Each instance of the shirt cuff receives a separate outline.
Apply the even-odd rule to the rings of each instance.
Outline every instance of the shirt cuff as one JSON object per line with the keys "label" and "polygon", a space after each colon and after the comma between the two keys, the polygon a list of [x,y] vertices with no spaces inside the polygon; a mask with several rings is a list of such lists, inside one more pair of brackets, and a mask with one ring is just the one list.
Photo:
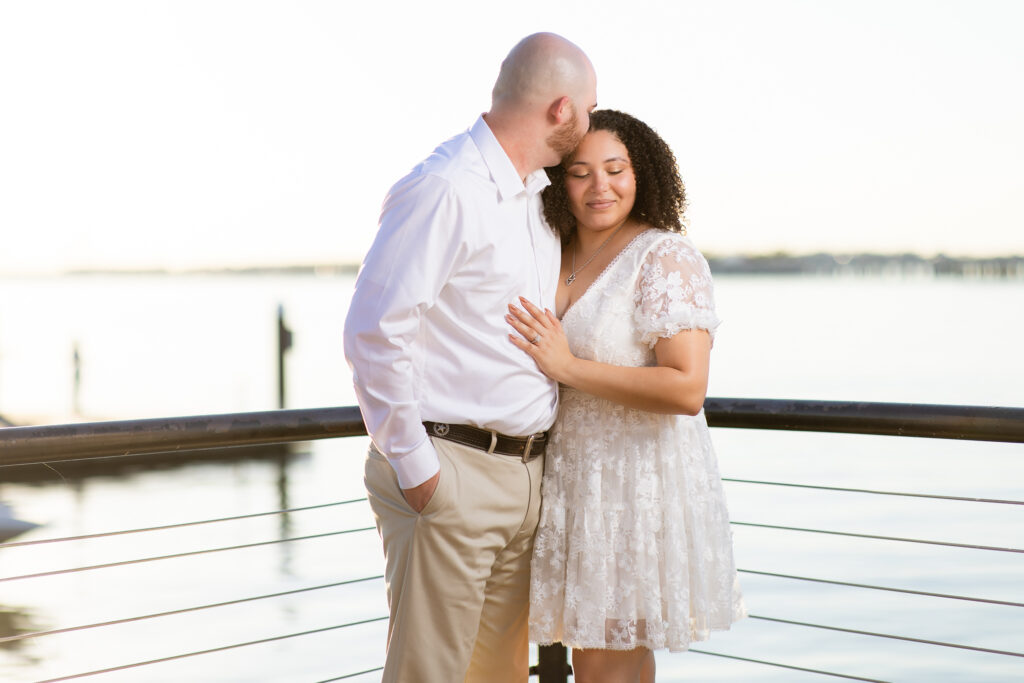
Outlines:
{"label": "shirt cuff", "polygon": [[440,468],[438,456],[429,438],[426,438],[418,447],[399,457],[387,456],[389,463],[396,472],[400,488],[405,489],[412,488],[425,482],[437,473]]}

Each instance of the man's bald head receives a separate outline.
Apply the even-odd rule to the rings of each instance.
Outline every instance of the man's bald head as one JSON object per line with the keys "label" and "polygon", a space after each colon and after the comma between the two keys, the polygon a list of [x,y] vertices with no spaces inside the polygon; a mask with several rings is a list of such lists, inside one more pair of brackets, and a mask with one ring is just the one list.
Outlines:
{"label": "man's bald head", "polygon": [[577,46],[559,35],[551,33],[537,33],[526,37],[513,48],[503,62],[492,93],[492,110],[522,110],[548,106],[552,101],[567,95],[578,105],[588,109],[596,103],[582,101],[594,91],[595,79],[593,66],[583,51]]}
{"label": "man's bald head", "polygon": [[580,142],[589,127],[589,114],[596,106],[596,75],[590,61],[580,48],[560,36],[550,33],[538,33],[526,37],[514,47],[503,62],[493,90],[491,110],[484,114],[484,119],[522,178],[543,167],[555,165]]}

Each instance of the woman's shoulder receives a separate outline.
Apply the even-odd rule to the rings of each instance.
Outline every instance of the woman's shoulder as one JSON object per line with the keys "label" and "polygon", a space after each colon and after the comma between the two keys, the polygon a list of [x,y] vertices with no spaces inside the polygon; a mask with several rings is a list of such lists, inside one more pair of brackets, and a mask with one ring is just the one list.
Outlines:
{"label": "woman's shoulder", "polygon": [[703,255],[688,236],[683,233],[651,228],[640,237],[644,238],[644,244],[641,250],[641,262],[650,263],[657,261],[673,260],[679,263],[685,262],[706,267],[707,263]]}

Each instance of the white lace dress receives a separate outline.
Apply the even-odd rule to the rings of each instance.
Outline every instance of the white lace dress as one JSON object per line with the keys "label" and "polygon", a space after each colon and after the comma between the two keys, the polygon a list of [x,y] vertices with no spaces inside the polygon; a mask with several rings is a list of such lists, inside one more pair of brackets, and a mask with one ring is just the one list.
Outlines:
{"label": "white lace dress", "polygon": [[[732,538],[717,464],[703,412],[695,416],[663,415],[632,409],[562,386],[560,410],[548,447],[542,489],[542,511],[532,560],[530,640],[542,644],[561,642],[572,648],[631,649],[640,646],[678,651],[745,616],[732,553]],[[562,323],[575,356],[621,366],[655,366],[653,344],[682,330],[700,328],[713,334],[719,322],[714,309],[711,275],[706,261],[685,236],[653,229],[638,235],[564,314]]]}

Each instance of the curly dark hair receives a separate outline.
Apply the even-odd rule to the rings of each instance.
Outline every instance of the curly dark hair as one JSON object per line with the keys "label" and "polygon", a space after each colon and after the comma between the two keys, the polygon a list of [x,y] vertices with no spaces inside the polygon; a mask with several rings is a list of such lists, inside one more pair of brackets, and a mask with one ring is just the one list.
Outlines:
{"label": "curly dark hair", "polygon": [[[655,228],[677,232],[685,232],[682,219],[686,206],[685,188],[680,177],[675,156],[669,146],[650,126],[630,115],[616,110],[606,109],[591,112],[589,131],[604,130],[611,132],[627,149],[636,180],[636,199],[630,215],[636,220]],[[576,220],[570,210],[565,182],[566,165],[564,160],[561,165],[545,168],[552,183],[542,192],[545,217],[551,227],[559,233],[564,244],[570,240],[576,229]]]}

